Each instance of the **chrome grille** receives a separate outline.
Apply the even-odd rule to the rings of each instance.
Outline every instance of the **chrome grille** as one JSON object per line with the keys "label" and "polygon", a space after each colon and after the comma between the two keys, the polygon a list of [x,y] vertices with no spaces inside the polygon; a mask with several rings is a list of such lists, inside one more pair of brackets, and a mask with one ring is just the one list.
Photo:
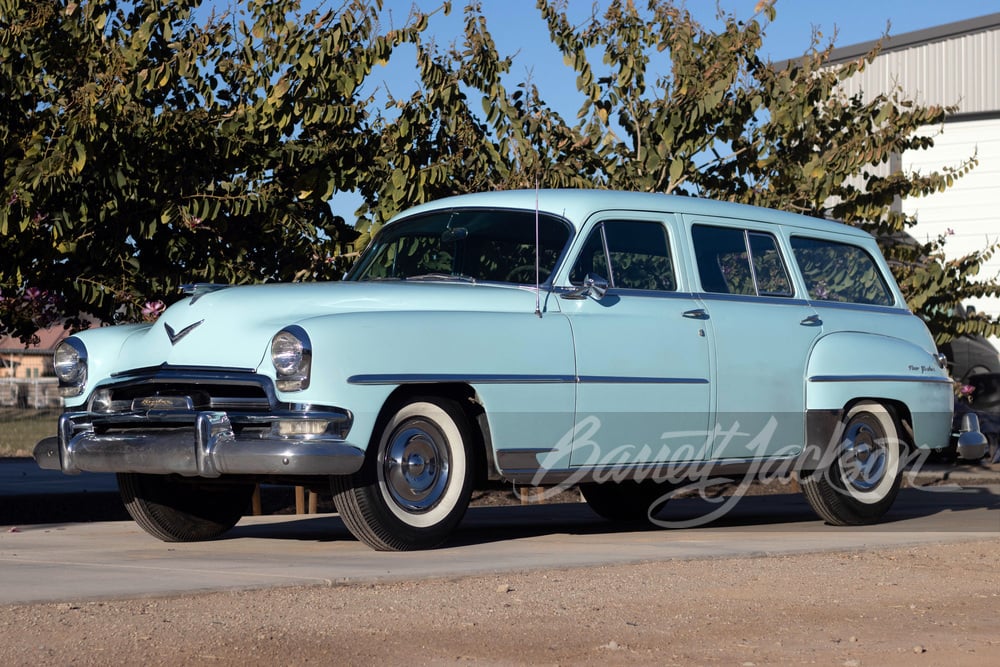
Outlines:
{"label": "chrome grille", "polygon": [[[199,411],[242,412],[266,412],[275,408],[277,404],[271,382],[268,378],[252,373],[212,373],[194,374],[163,370],[154,373],[127,378],[100,388],[110,394],[110,408],[97,411],[107,414],[163,409],[182,409]],[[94,396],[88,409],[95,411]]]}

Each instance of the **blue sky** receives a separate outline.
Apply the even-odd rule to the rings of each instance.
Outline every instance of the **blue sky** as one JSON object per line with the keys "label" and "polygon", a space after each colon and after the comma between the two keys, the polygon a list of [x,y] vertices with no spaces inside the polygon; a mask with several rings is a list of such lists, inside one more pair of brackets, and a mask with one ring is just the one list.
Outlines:
{"label": "blue sky", "polygon": [[[776,0],[777,18],[766,29],[763,53],[777,62],[803,54],[809,46],[814,28],[822,34],[823,43],[835,36],[838,47],[879,39],[889,27],[889,35],[905,33],[1000,11],[1000,0],[822,0]],[[573,71],[563,64],[561,55],[551,43],[546,29],[533,0],[480,0],[487,23],[501,54],[514,55],[514,63],[507,85],[529,79],[538,86],[544,100],[570,120],[575,114],[580,98],[575,88]],[[759,0],[718,0],[676,0],[689,9],[696,20],[709,27],[716,23],[717,6],[744,19],[752,17]],[[443,48],[462,36],[464,0],[453,0],[451,15],[432,15],[428,31]],[[376,70],[366,86],[383,85],[396,94],[404,96],[412,90],[416,72],[406,67],[390,67],[382,71]],[[442,5],[441,0],[384,0],[385,28],[403,25],[413,6],[429,13]],[[603,12],[610,0],[566,0],[570,19],[584,20],[595,6]],[[303,6],[318,4],[319,0],[303,0]],[[635,0],[637,6],[645,7],[647,0]],[[338,4],[330,0],[327,6]]]}
{"label": "blue sky", "polygon": [[[880,38],[888,28],[890,36],[989,14],[1000,11],[1000,0],[826,0],[776,0],[776,20],[767,26],[763,54],[777,61],[801,55],[809,47],[814,28],[822,33],[824,43],[836,34],[835,46],[846,46]],[[535,0],[481,0],[483,12],[500,53],[515,56],[508,87],[528,78],[539,88],[542,99],[571,122],[579,107],[580,97],[575,88],[575,76],[550,41],[545,25],[535,7]],[[464,0],[454,0],[450,16],[437,14],[432,17],[428,31],[443,48],[462,35]],[[416,72],[407,67],[390,67],[374,71],[365,88],[385,86],[398,96],[407,96],[415,87]],[[428,13],[441,5],[441,0],[384,0],[386,28],[404,25],[412,6]],[[708,27],[715,22],[717,0],[688,0],[685,5],[697,20]],[[609,0],[567,0],[570,18],[581,20],[589,15],[592,7],[606,8]],[[753,15],[758,0],[718,0],[722,9],[744,19]],[[359,202],[351,193],[339,193],[331,202],[336,212],[351,220],[353,208]],[[637,6],[645,7],[647,0],[635,0]],[[306,7],[317,3],[303,0]],[[404,56],[396,62],[407,62]],[[328,6],[339,4],[334,0]]]}
{"label": "blue sky", "polygon": [[[1000,12],[1000,0],[849,0],[777,0],[777,19],[767,28],[764,52],[774,60],[781,60],[802,54],[809,45],[813,27],[819,29],[826,38],[837,34],[836,46],[844,46],[879,38],[890,23],[890,34],[899,34],[993,13]],[[565,74],[561,59],[549,42],[546,29],[535,8],[535,0],[481,0],[488,25],[502,53],[517,53],[514,76],[530,69],[541,84],[546,72]],[[431,30],[444,45],[460,35],[464,0],[454,0],[450,17],[436,16],[431,19]],[[440,0],[385,0],[385,10],[400,25],[413,5],[429,11],[441,4]],[[700,23],[712,25],[716,12],[716,0],[688,0],[685,5]],[[751,17],[759,0],[718,0],[722,9],[742,18]],[[588,15],[592,6],[607,7],[609,0],[568,0],[569,14],[574,17]],[[638,6],[645,6],[647,0],[635,0]]]}

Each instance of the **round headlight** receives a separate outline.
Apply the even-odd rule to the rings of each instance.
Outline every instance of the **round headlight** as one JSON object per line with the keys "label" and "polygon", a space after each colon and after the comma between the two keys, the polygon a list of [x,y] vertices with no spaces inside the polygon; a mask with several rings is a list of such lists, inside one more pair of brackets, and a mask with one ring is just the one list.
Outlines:
{"label": "round headlight", "polygon": [[294,375],[300,372],[304,357],[304,347],[302,341],[287,331],[281,331],[272,339],[271,348],[271,355],[272,363],[278,375],[287,376]]}
{"label": "round headlight", "polygon": [[309,386],[311,361],[311,344],[308,336],[302,328],[295,324],[281,331],[274,336],[271,343],[271,361],[276,373],[276,386],[281,391],[297,391],[305,389]]}
{"label": "round headlight", "polygon": [[57,377],[64,385],[78,385],[84,382],[87,370],[85,350],[80,342],[69,339],[59,344],[54,352],[53,359],[54,370]]}

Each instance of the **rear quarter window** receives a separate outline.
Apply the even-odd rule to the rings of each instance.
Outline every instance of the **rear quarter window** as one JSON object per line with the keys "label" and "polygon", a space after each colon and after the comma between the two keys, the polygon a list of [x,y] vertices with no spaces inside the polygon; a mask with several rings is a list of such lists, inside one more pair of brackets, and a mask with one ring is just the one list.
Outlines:
{"label": "rear quarter window", "polygon": [[890,306],[894,304],[894,297],[872,256],[864,249],[854,245],[807,237],[793,236],[791,242],[794,256],[805,282],[810,300]]}

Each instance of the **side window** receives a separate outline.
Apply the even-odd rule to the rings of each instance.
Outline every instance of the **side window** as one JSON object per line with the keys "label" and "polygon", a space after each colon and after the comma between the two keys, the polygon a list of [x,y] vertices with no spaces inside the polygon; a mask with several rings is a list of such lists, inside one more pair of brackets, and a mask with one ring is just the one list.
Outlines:
{"label": "side window", "polygon": [[872,257],[862,248],[847,244],[812,238],[793,237],[791,242],[796,261],[804,278],[810,299],[877,305],[893,305],[894,298]]}
{"label": "side window", "polygon": [[792,296],[793,292],[786,268],[774,235],[725,227],[694,225],[692,232],[700,280],[704,291],[716,293],[769,296]]}
{"label": "side window", "polygon": [[748,232],[748,241],[753,262],[753,268],[758,294],[764,296],[792,296],[793,292],[789,278],[775,237],[770,234],[754,232]]}
{"label": "side window", "polygon": [[606,221],[599,224],[591,233],[581,251],[571,272],[571,282],[580,286],[588,274],[594,273],[607,278],[611,287],[627,289],[673,291],[677,287],[669,250],[667,232],[662,224],[655,222],[633,221]]}

